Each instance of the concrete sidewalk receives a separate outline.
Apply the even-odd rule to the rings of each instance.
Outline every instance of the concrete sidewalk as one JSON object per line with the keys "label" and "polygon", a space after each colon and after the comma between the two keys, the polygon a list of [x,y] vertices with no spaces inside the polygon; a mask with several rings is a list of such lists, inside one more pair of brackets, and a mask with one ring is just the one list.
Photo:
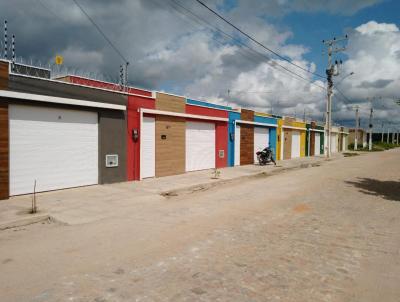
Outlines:
{"label": "concrete sidewalk", "polygon": [[[197,171],[179,175],[144,180],[140,182],[128,182],[106,185],[98,185],[40,193],[36,194],[37,203],[39,211],[37,214],[29,214],[32,199],[31,195],[16,196],[4,201],[0,201],[0,230],[21,226],[48,220],[52,220],[69,225],[88,223],[113,217],[123,216],[127,217],[131,211],[136,213],[143,208],[143,204],[160,202],[170,196],[181,195],[209,189],[218,186],[255,177],[272,175],[289,170],[323,164],[326,160],[322,157],[307,157],[278,162],[276,167],[272,165],[264,166],[253,165],[233,167],[219,169],[220,174],[218,179],[214,179],[213,170]],[[331,160],[342,158],[342,154],[336,154]]]}

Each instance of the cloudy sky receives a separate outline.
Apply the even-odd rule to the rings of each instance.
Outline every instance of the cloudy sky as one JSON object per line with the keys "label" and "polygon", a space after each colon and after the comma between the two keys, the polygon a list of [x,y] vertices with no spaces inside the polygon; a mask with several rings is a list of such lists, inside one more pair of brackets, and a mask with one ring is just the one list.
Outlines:
{"label": "cloudy sky", "polygon": [[[324,78],[316,76],[325,74],[327,58],[322,40],[348,35],[350,40],[342,45],[347,47],[345,52],[337,54],[335,58],[343,61],[339,76],[335,77],[338,89],[335,93],[333,118],[335,122],[354,127],[354,106],[359,104],[362,126],[367,127],[369,111],[372,103],[375,111],[375,127],[380,130],[382,122],[400,130],[400,106],[395,105],[393,98],[400,99],[400,27],[398,15],[400,4],[398,0],[341,0],[331,1],[307,0],[202,0],[207,4],[258,41],[299,67],[292,64],[257,45],[218,18],[194,0],[77,0],[121,52],[130,61],[129,81],[132,85],[150,89],[161,90],[236,107],[247,107],[278,114],[303,116],[305,110],[307,118],[323,120],[326,98]],[[97,31],[72,0],[0,0],[0,21],[8,20],[10,34],[16,34],[17,55],[25,60],[53,64],[55,55],[64,55],[64,68],[79,74],[91,74],[106,79],[116,81],[122,60]]]}

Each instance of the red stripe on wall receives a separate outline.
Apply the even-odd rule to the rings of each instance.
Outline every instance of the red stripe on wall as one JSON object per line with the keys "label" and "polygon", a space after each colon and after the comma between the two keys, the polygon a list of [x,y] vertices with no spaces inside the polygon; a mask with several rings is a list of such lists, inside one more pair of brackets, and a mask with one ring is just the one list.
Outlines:
{"label": "red stripe on wall", "polygon": [[134,180],[140,180],[140,138],[135,142],[133,141],[132,134],[133,129],[137,129],[139,132],[139,138],[141,134],[140,123],[140,117],[139,108],[155,109],[155,100],[144,97],[138,96],[128,95],[128,106],[127,113],[128,117],[127,134],[127,178],[129,181]]}
{"label": "red stripe on wall", "polygon": [[[87,86],[106,89],[117,91],[120,91],[120,87],[118,84],[105,82],[86,78],[75,76],[69,76],[71,83]],[[128,93],[152,97],[152,93],[149,91],[131,87],[128,88]]]}

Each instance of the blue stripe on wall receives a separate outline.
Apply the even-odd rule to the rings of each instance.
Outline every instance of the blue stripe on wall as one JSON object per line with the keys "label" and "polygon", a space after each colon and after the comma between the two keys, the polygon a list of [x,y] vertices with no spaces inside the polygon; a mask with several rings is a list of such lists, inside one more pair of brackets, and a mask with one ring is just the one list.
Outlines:
{"label": "blue stripe on wall", "polygon": [[231,139],[231,135],[234,139],[235,135],[235,128],[234,121],[236,120],[240,120],[241,116],[241,114],[237,112],[229,112],[229,117],[228,136],[228,166],[229,166],[233,167],[235,158],[234,152],[235,152],[234,148],[235,144],[234,140]]}
{"label": "blue stripe on wall", "polygon": [[226,110],[232,110],[232,108],[231,107],[214,104],[202,101],[195,100],[189,99],[187,99],[186,102],[188,104],[202,106],[206,107],[219,109]]}

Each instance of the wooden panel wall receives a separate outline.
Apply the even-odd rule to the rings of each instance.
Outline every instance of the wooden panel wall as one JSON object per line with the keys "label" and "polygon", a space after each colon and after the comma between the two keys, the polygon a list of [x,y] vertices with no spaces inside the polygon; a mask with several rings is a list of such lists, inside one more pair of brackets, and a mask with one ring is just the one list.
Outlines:
{"label": "wooden panel wall", "polygon": [[174,112],[185,113],[186,107],[186,102],[185,98],[170,95],[161,93],[157,93],[155,105],[155,109],[159,110],[168,111]]}
{"label": "wooden panel wall", "polygon": [[241,120],[250,121],[254,121],[254,111],[245,109],[241,109]]}
{"label": "wooden panel wall", "polygon": [[5,90],[8,89],[9,73],[9,66],[7,62],[0,62],[0,88],[1,90]]}
{"label": "wooden panel wall", "polygon": [[[241,124],[240,143],[240,164],[243,165],[254,164],[254,125]],[[254,121],[254,111],[250,110],[242,109],[241,112],[241,120],[250,121]]]}
{"label": "wooden panel wall", "polygon": [[157,115],[155,121],[156,127],[155,131],[156,165],[156,177],[159,177],[171,175],[181,174],[185,172],[185,139],[186,123],[185,118]]}
{"label": "wooden panel wall", "polygon": [[254,127],[253,125],[241,124],[240,127],[241,127],[240,132],[240,164],[243,165],[253,164],[254,162]]}
{"label": "wooden panel wall", "polygon": [[9,198],[9,125],[8,108],[8,104],[0,104],[0,199],[5,199]]}
{"label": "wooden panel wall", "polygon": [[310,156],[314,156],[315,154],[315,138],[316,132],[314,131],[310,131]]}
{"label": "wooden panel wall", "polygon": [[[338,150],[339,152],[343,151],[343,138],[344,134],[343,133],[339,133],[338,135],[339,137],[339,141]],[[343,132],[343,127],[340,127],[340,132]]]}
{"label": "wooden panel wall", "polygon": [[[314,131],[310,131],[310,156],[312,156],[316,155],[315,152],[315,138],[316,132]],[[316,124],[315,122],[311,122],[311,126],[310,129],[314,129],[316,128]]]}
{"label": "wooden panel wall", "polygon": [[283,129],[284,133],[284,141],[283,146],[284,144],[283,151],[283,159],[291,159],[291,155],[292,137],[292,130],[290,129]]}

